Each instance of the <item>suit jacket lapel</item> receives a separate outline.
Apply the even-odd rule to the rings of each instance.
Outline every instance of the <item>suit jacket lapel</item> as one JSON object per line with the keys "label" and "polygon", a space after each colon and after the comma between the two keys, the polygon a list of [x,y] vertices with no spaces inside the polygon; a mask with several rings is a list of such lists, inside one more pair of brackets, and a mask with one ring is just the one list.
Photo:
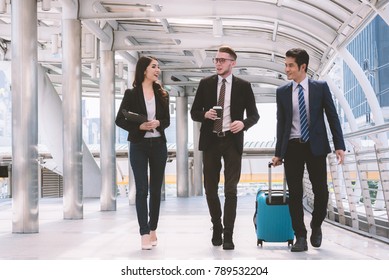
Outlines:
{"label": "suit jacket lapel", "polygon": [[309,111],[310,123],[312,123],[311,115],[313,117],[312,110],[315,106],[314,107],[315,98],[312,96],[315,96],[311,93],[315,92],[315,86],[311,81],[309,78],[308,83],[308,89],[309,94],[308,98],[309,102]]}
{"label": "suit jacket lapel", "polygon": [[286,91],[286,95],[287,101],[288,110],[287,111],[289,115],[285,117],[290,120],[290,123],[292,123],[293,115],[293,103],[292,99],[293,89],[293,84],[291,81]]}
{"label": "suit jacket lapel", "polygon": [[212,81],[212,85],[211,85],[214,89],[214,93],[212,99],[213,97],[213,104],[215,104],[216,105],[218,101],[217,98],[218,81],[218,75],[214,75],[211,81]]}
{"label": "suit jacket lapel", "polygon": [[142,86],[138,86],[140,87],[136,87],[138,88],[137,93],[139,99],[139,103],[141,107],[140,109],[142,113],[143,112],[146,113],[147,116],[147,112],[146,105],[144,97],[143,90]]}
{"label": "suit jacket lapel", "polygon": [[234,104],[236,104],[235,100],[234,99],[238,96],[237,91],[238,91],[236,87],[236,77],[233,75],[232,74],[231,84],[232,82],[231,87],[231,91],[230,104],[230,108],[234,106]]}

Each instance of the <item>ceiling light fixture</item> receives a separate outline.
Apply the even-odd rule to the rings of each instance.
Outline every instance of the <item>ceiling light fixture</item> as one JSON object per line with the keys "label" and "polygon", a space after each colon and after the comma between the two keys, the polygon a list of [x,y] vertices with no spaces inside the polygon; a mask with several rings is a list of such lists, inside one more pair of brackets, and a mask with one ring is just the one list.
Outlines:
{"label": "ceiling light fixture", "polygon": [[220,18],[216,18],[213,22],[213,36],[216,37],[222,37],[223,35],[223,24],[221,19]]}
{"label": "ceiling light fixture", "polygon": [[51,0],[42,0],[42,10],[45,11],[50,11],[51,7]]}

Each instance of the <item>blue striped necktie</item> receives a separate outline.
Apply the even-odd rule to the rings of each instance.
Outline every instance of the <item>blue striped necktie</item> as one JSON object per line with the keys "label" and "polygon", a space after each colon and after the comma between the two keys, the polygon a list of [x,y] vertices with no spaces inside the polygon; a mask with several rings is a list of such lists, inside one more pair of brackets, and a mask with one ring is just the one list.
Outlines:
{"label": "blue striped necktie", "polygon": [[308,123],[307,114],[304,97],[304,90],[300,83],[298,86],[299,89],[298,94],[299,111],[300,115],[301,140],[304,142],[307,142],[309,138],[309,127]]}

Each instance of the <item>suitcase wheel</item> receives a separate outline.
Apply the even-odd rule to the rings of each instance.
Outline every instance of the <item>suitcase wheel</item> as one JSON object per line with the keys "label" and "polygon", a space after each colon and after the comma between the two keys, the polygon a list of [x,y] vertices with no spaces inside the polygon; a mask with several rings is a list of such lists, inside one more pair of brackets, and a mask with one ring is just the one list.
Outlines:
{"label": "suitcase wheel", "polygon": [[260,245],[261,245],[262,248],[263,244],[263,240],[259,240],[258,238],[257,242],[257,246]]}
{"label": "suitcase wheel", "polygon": [[293,245],[293,240],[288,240],[288,248],[290,244],[292,247]]}

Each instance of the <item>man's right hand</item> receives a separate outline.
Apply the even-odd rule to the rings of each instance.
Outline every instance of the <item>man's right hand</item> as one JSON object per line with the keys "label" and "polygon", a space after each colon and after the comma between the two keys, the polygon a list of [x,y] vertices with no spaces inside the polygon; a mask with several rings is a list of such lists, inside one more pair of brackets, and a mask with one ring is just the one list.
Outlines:
{"label": "man's right hand", "polygon": [[280,157],[276,157],[276,156],[272,158],[272,162],[274,167],[281,165],[282,165],[282,159]]}
{"label": "man's right hand", "polygon": [[215,120],[217,117],[217,112],[213,109],[211,107],[211,109],[206,112],[205,111],[204,118],[212,120]]}

